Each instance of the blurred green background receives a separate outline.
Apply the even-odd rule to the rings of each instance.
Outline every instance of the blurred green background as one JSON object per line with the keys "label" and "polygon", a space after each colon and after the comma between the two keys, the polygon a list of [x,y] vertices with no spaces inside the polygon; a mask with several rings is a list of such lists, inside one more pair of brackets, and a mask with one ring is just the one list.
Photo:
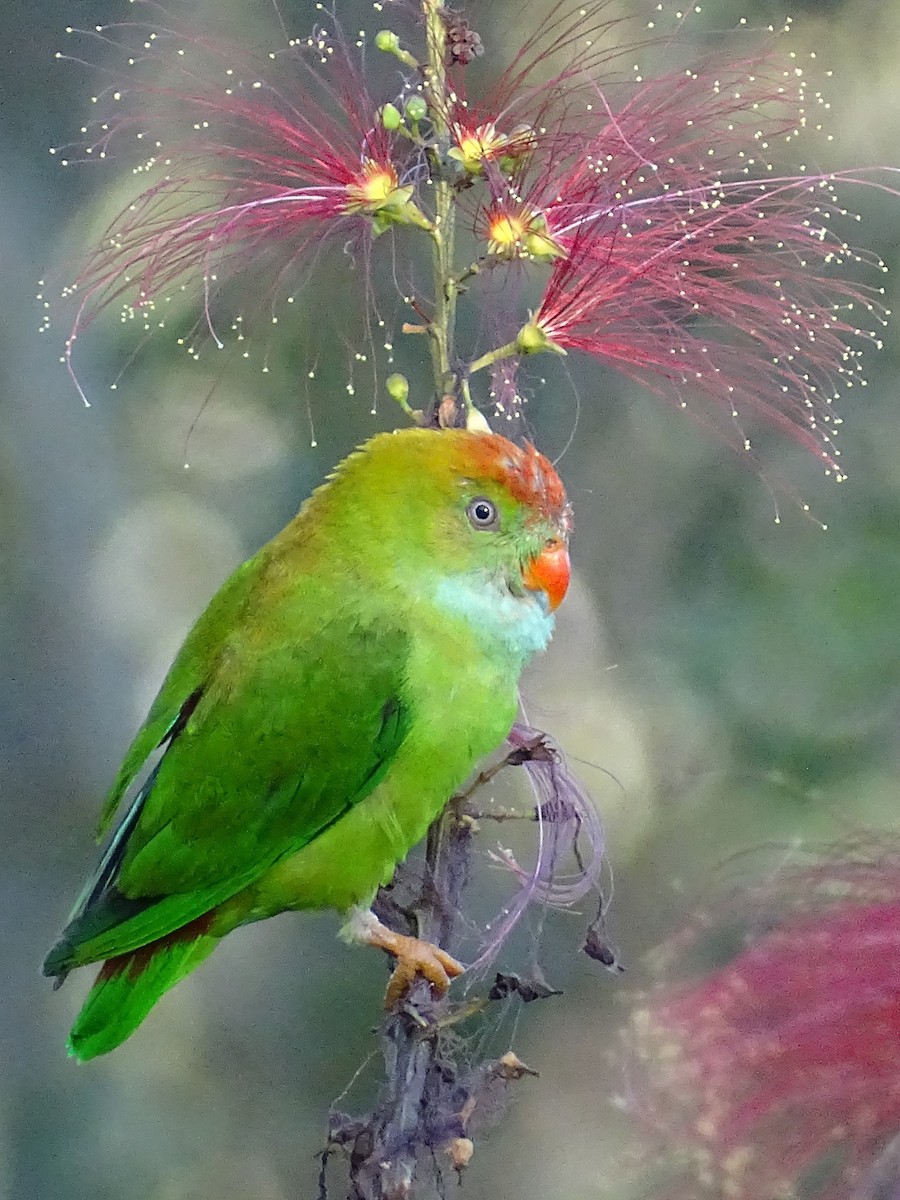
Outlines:
{"label": "blurred green background", "polygon": [[[385,399],[374,418],[363,385],[348,397],[344,356],[324,353],[309,387],[287,338],[264,377],[256,365],[228,374],[203,408],[213,376],[158,342],[115,392],[98,383],[123,356],[121,333],[87,339],[80,367],[95,404],[86,411],[58,363],[66,325],[39,336],[38,278],[72,258],[114,209],[116,169],[61,169],[47,148],[76,138],[92,89],[87,73],[53,59],[70,21],[87,26],[128,13],[128,4],[32,0],[0,6],[0,449],[3,691],[0,695],[0,827],[4,832],[0,895],[4,969],[0,973],[0,1196],[110,1200],[270,1200],[313,1195],[325,1110],[370,1051],[385,969],[377,956],[338,943],[335,918],[285,917],[232,935],[205,967],[177,988],[117,1054],[79,1069],[65,1059],[64,1038],[88,980],[76,978],[54,995],[37,967],[91,861],[98,801],[185,631],[230,569],[282,525],[338,457],[393,417]],[[609,372],[571,363],[582,404],[576,438],[560,464],[576,508],[575,583],[552,648],[525,687],[530,716],[566,749],[605,814],[616,894],[610,923],[630,973],[616,980],[577,954],[579,931],[567,917],[551,920],[543,960],[565,996],[523,1013],[515,1045],[541,1074],[477,1153],[465,1183],[469,1197],[624,1196],[615,1157],[625,1125],[613,1102],[623,1083],[610,1055],[630,991],[649,982],[640,956],[698,901],[734,850],[769,842],[782,860],[797,840],[896,825],[900,664],[895,614],[900,603],[900,414],[896,382],[900,335],[890,331],[885,351],[868,359],[869,386],[844,397],[842,447],[849,483],[831,486],[802,451],[772,437],[756,441],[766,475],[786,474],[828,531],[785,504],[780,525],[765,482],[697,426]],[[900,3],[848,0],[793,5],[708,0],[704,21],[727,30],[743,15],[760,26],[793,12],[796,43],[832,69],[829,166],[900,163]],[[900,202],[860,191],[858,240],[896,268]],[[570,433],[574,402],[570,388],[541,390],[529,414],[543,448],[558,453]],[[522,24],[521,4],[475,0],[467,13],[489,45]],[[225,12],[257,30],[240,1],[193,3],[202,20]],[[282,4],[291,27],[303,31],[316,17],[309,1]],[[355,28],[369,9],[337,0],[346,27]],[[296,317],[320,320],[307,299]],[[890,306],[900,275],[886,276]],[[318,444],[311,447],[307,395]]]}

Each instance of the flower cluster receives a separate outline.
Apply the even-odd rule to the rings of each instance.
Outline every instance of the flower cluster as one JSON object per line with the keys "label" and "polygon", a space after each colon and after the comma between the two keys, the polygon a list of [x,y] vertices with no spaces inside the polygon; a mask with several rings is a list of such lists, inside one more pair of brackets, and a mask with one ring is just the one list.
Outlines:
{"label": "flower cluster", "polygon": [[877,331],[886,319],[878,292],[841,277],[834,269],[868,258],[848,245],[838,230],[848,214],[836,195],[836,174],[778,175],[766,152],[779,140],[790,141],[807,120],[802,87],[790,95],[782,67],[766,59],[734,65],[708,61],[697,69],[644,82],[615,112],[598,84],[591,131],[575,157],[523,176],[494,172],[491,204],[482,211],[484,234],[492,251],[554,264],[539,306],[514,343],[518,353],[579,350],[621,368],[705,419],[719,415],[734,422],[728,439],[750,450],[742,418],[764,417],[799,438],[840,478],[830,405],[842,388],[862,382],[858,349],[866,340],[880,345]]}
{"label": "flower cluster", "polygon": [[740,913],[719,912],[669,945],[665,959],[682,962],[699,948],[719,941],[736,920],[744,926],[744,946],[727,965],[688,983],[660,986],[632,1015],[630,1035],[634,1105],[685,1171],[681,1184],[664,1193],[669,1197],[729,1196],[737,1200],[773,1200],[796,1195],[825,1200],[895,1195],[900,1183],[894,1140],[900,1129],[900,1072],[896,1051],[900,1028],[900,865],[896,850],[873,844],[839,848],[811,867],[796,869],[741,900]]}
{"label": "flower cluster", "polygon": [[[884,265],[849,245],[840,185],[884,186],[863,173],[781,168],[793,141],[816,129],[821,93],[808,90],[798,58],[761,51],[740,61],[713,58],[648,79],[624,68],[643,46],[605,0],[577,9],[560,0],[495,80],[470,89],[470,73],[486,76],[483,42],[462,16],[423,0],[428,36],[443,38],[439,71],[415,47],[422,30],[384,31],[351,44],[334,22],[267,55],[256,56],[175,26],[157,6],[134,0],[151,10],[152,22],[100,29],[93,35],[125,52],[128,76],[103,93],[117,113],[101,121],[87,151],[101,157],[133,136],[153,150],[134,170],[151,178],[112,223],[71,288],[77,309],[64,357],[71,370],[74,342],[99,312],[117,304],[151,333],[174,294],[197,288],[207,328],[221,345],[216,307],[221,290],[248,271],[268,273],[267,287],[240,288],[266,300],[271,315],[314,270],[326,241],[359,243],[370,266],[369,299],[390,275],[403,331],[433,335],[441,391],[505,357],[577,351],[617,368],[714,426],[729,443],[750,450],[750,423],[769,422],[805,444],[840,479],[831,405],[842,389],[861,383],[860,349],[878,340],[885,317],[880,288],[855,281],[847,267]],[[537,306],[480,322],[498,336],[493,347],[456,345],[453,323],[456,300],[483,298],[473,280],[487,272],[527,273]],[[422,299],[413,288],[417,247],[430,238],[446,271],[439,295]],[[453,262],[452,222],[465,219],[474,233],[477,254],[472,262]],[[389,241],[390,272],[372,262],[374,239]],[[388,3],[381,14],[408,21],[413,7]]]}

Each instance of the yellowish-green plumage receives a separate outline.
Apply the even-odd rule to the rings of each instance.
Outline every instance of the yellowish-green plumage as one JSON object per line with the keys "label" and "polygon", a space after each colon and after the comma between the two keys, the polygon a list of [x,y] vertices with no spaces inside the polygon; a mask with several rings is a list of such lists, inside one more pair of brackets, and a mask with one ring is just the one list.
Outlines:
{"label": "yellowish-green plumage", "polygon": [[569,521],[562,486],[548,461],[495,435],[462,431],[408,430],[376,437],[345,461],[284,530],[231,576],[191,631],[123,763],[104,811],[102,833],[158,748],[164,751],[124,815],[92,879],[45,964],[46,973],[62,976],[77,966],[108,959],[72,1031],[70,1050],[83,1059],[108,1051],[129,1035],[164,991],[196,965],[233,927],[289,909],[366,906],[477,763],[505,737],[515,716],[520,668],[549,638],[553,622],[547,598],[526,574],[547,548],[564,542]]}

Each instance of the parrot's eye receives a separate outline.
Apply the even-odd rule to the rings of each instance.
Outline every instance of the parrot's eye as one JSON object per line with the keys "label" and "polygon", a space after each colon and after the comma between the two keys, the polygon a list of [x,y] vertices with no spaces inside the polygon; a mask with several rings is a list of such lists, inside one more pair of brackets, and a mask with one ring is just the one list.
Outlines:
{"label": "parrot's eye", "polygon": [[496,529],[499,524],[499,513],[495,503],[484,497],[477,497],[471,501],[467,507],[467,515],[471,524],[475,529],[482,530]]}

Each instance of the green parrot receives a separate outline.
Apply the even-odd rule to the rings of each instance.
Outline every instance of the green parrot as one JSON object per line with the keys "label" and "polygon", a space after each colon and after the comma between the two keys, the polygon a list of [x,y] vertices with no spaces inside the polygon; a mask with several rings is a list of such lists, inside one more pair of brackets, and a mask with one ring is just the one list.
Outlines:
{"label": "green parrot", "polygon": [[104,837],[125,794],[132,797],[43,970],[60,983],[74,967],[104,963],[70,1034],[69,1052],[83,1060],[108,1052],[130,1036],[164,992],[197,966],[235,927],[289,910],[332,908],[346,915],[345,936],[386,949],[398,962],[387,993],[390,1004],[419,973],[441,993],[464,968],[439,947],[389,930],[368,908],[379,889],[481,759],[505,739],[517,713],[517,687],[523,665],[547,644],[569,579],[570,510],[560,478],[545,456],[486,431],[410,429],[375,436],[342,462],[284,529],[229,578],[189,633],[118,773],[100,819]]}

